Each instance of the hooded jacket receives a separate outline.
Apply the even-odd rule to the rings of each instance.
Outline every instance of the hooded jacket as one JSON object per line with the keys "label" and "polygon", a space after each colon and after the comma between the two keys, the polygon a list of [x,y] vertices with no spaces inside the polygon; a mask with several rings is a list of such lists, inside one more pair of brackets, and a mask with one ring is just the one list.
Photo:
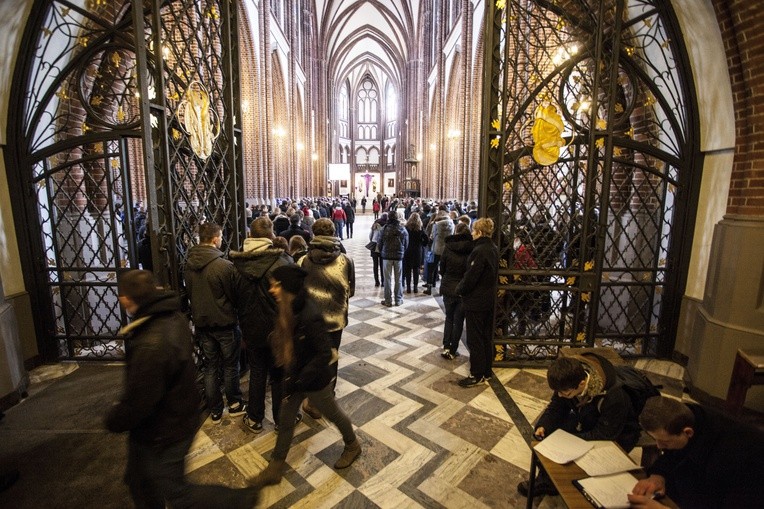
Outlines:
{"label": "hooded jacket", "polygon": [[355,270],[353,260],[341,252],[339,238],[328,236],[316,236],[309,244],[307,255],[301,258],[298,264],[308,272],[305,282],[308,293],[322,311],[329,332],[340,330],[347,326],[348,320],[348,299],[354,295],[355,287]]}
{"label": "hooded jacket", "polygon": [[165,446],[179,441],[195,434],[199,425],[198,412],[200,396],[196,386],[196,368],[192,355],[192,337],[187,317],[180,312],[180,301],[175,293],[158,291],[154,299],[140,307],[130,323],[119,332],[125,335],[126,355],[126,366],[124,390],[117,405],[113,406],[108,413],[105,420],[106,427],[113,432],[129,431],[132,440],[148,445]]}
{"label": "hooded jacket", "polygon": [[405,228],[401,225],[399,221],[388,218],[388,222],[384,227],[381,232],[377,246],[379,250],[382,260],[402,260],[406,249],[408,245],[408,233]]}
{"label": "hooded jacket", "polygon": [[445,239],[454,233],[454,224],[450,217],[446,216],[444,218],[436,221],[432,226],[432,244],[431,249],[436,255],[441,256],[445,248]]}
{"label": "hooded jacket", "polygon": [[445,247],[440,259],[440,272],[442,279],[440,290],[442,296],[457,297],[456,288],[467,269],[467,260],[473,248],[473,239],[469,233],[464,234],[452,235],[445,238]]}
{"label": "hooded jacket", "polygon": [[215,247],[208,245],[196,245],[190,248],[184,272],[187,290],[191,306],[192,317],[196,327],[201,328],[234,326],[237,320],[235,307],[233,301],[234,290],[235,270],[231,262],[223,258],[224,253]]}
{"label": "hooded jacket", "polygon": [[596,372],[603,378],[603,389],[584,402],[580,402],[578,398],[562,398],[555,392],[549,404],[538,420],[537,427],[544,427],[546,435],[561,427],[572,415],[576,424],[575,430],[565,429],[585,440],[614,440],[627,452],[633,448],[640,436],[640,426],[629,395],[618,380],[615,368],[608,360],[596,354],[588,353],[578,357],[587,373]]}
{"label": "hooded jacket", "polygon": [[281,249],[273,247],[271,240],[266,238],[247,238],[244,243],[243,250],[239,252],[231,251],[229,255],[237,272],[235,277],[236,301],[238,316],[243,338],[248,349],[268,348],[268,335],[273,329],[277,308],[276,302],[268,291],[270,285],[269,274],[279,266],[291,263],[290,257]]}

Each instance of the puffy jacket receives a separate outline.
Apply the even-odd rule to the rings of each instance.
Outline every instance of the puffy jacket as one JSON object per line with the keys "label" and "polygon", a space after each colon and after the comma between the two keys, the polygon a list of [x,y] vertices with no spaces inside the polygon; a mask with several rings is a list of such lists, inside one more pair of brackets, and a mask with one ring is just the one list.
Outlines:
{"label": "puffy jacket", "polygon": [[322,312],[317,303],[306,293],[293,300],[293,311],[295,315],[295,325],[293,337],[294,345],[294,360],[291,366],[286,367],[284,379],[284,390],[285,396],[290,396],[296,392],[306,392],[317,391],[325,387],[332,381],[333,375],[330,365],[337,362],[337,356],[333,353],[331,344]]}
{"label": "puffy jacket", "polygon": [[196,368],[192,355],[192,337],[187,317],[180,312],[180,302],[176,294],[169,292],[158,292],[156,297],[137,311],[132,322],[122,329],[121,333],[126,335],[126,367],[124,391],[118,403],[110,409],[105,420],[106,427],[113,432],[129,431],[131,438],[143,444],[162,446],[174,443],[195,434],[199,426],[198,412],[200,396],[196,386]]}
{"label": "puffy jacket", "polygon": [[238,316],[243,338],[249,349],[269,347],[267,339],[274,326],[277,306],[275,301],[268,291],[270,285],[269,274],[278,267],[292,262],[291,258],[281,249],[273,247],[272,243],[269,239],[261,238],[246,238],[242,252],[231,251],[229,255],[237,271],[235,285]]}
{"label": "puffy jacket", "polygon": [[348,299],[354,295],[355,287],[355,272],[353,260],[341,252],[339,238],[326,236],[317,236],[310,242],[307,255],[300,259],[299,263],[308,273],[305,281],[305,285],[309,294],[322,311],[329,332],[340,330],[347,326],[348,320]]}
{"label": "puffy jacket", "polygon": [[466,233],[464,234],[447,236],[445,242],[445,248],[440,259],[440,266],[439,270],[442,277],[440,291],[442,296],[457,297],[456,288],[467,270],[467,260],[473,248],[473,240],[470,234]]}
{"label": "puffy jacket", "polygon": [[408,234],[405,228],[396,220],[389,220],[383,229],[379,238],[378,245],[380,253],[382,259],[391,260],[402,260],[408,244]]}
{"label": "puffy jacket", "polygon": [[431,235],[432,243],[431,250],[438,256],[442,255],[445,248],[445,239],[454,233],[454,222],[448,217],[435,222],[432,227],[432,237]]}
{"label": "puffy jacket", "polygon": [[474,242],[474,247],[467,260],[468,267],[462,279],[457,286],[456,293],[461,296],[464,310],[484,310],[488,306],[493,306],[496,298],[498,271],[498,250],[489,237],[481,237]]}
{"label": "puffy jacket", "polygon": [[208,245],[196,245],[190,248],[184,273],[191,309],[192,316],[195,326],[200,328],[233,326],[237,319],[234,303],[234,292],[235,270],[231,262],[223,258],[224,253],[215,247]]}

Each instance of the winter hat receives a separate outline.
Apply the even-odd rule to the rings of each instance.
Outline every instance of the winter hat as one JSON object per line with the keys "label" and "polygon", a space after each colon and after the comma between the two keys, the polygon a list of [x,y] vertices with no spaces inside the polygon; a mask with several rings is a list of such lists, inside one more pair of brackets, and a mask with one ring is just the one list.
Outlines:
{"label": "winter hat", "polygon": [[295,264],[288,264],[277,267],[271,274],[271,277],[275,280],[279,282],[284,290],[292,294],[297,294],[303,288],[304,280],[308,273],[303,269]]}

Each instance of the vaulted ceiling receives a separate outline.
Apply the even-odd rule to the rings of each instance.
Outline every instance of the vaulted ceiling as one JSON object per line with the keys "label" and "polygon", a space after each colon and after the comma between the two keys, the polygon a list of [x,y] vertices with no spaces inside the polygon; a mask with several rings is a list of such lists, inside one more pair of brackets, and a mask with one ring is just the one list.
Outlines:
{"label": "vaulted ceiling", "polygon": [[415,51],[416,32],[418,24],[420,0],[315,0],[320,39],[326,61],[330,63],[329,75],[336,84],[349,77],[353,86],[359,76],[368,72],[381,82],[386,77],[390,79],[399,91],[405,63]]}

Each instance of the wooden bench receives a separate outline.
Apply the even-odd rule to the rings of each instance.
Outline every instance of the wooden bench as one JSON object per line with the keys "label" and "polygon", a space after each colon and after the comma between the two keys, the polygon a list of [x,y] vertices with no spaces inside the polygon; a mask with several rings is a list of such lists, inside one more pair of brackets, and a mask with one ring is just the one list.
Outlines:
{"label": "wooden bench", "polygon": [[753,385],[764,384],[764,349],[738,349],[732,373],[726,400],[726,407],[727,411],[734,415],[740,414],[744,405],[748,389]]}

